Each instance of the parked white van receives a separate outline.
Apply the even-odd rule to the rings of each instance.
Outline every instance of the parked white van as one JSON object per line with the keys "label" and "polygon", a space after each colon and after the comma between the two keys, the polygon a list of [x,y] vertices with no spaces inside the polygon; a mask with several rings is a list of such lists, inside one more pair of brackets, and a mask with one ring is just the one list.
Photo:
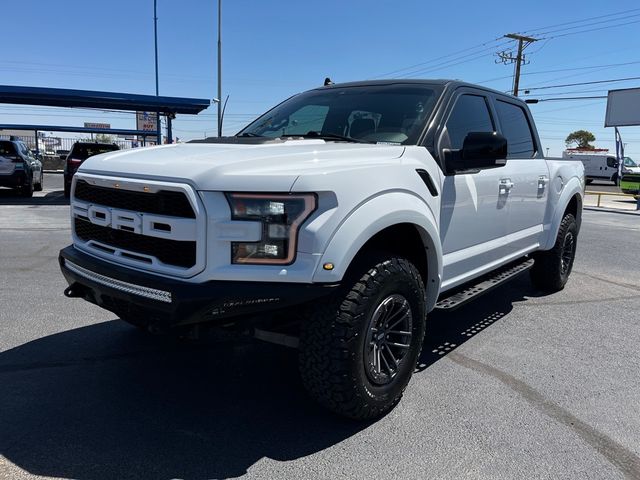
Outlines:
{"label": "parked white van", "polygon": [[620,181],[618,172],[619,168],[619,164],[615,154],[608,153],[608,149],[594,149],[590,150],[580,149],[568,149],[563,152],[563,159],[579,160],[583,163],[585,170],[586,183],[589,184],[594,180],[605,180],[614,182],[615,185],[619,185]]}

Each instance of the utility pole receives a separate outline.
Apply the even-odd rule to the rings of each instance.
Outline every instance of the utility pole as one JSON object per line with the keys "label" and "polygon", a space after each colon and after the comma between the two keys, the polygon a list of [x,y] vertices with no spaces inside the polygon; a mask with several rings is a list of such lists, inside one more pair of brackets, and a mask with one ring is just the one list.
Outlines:
{"label": "utility pole", "polygon": [[[158,54],[157,31],[157,0],[154,0],[154,34],[155,56],[155,86],[156,98],[159,94],[158,67]],[[156,112],[157,133],[157,145],[161,145],[161,131],[160,112]]]}
{"label": "utility pole", "polygon": [[499,60],[496,60],[496,63],[501,63],[506,64],[511,63],[515,63],[513,87],[513,95],[518,96],[520,74],[521,70],[521,65],[526,63],[525,57],[523,51],[532,43],[538,40],[536,38],[524,36],[516,34],[507,34],[503,36],[518,41],[518,47],[516,56],[514,57],[512,52],[503,51],[498,53]]}
{"label": "utility pole", "polygon": [[221,6],[222,0],[218,0],[218,38],[217,49],[218,47],[217,56],[217,64],[218,88],[217,92],[218,104],[217,129],[218,133],[218,137],[222,137],[222,107],[221,103],[222,97],[222,62],[221,58],[222,52],[221,27]]}

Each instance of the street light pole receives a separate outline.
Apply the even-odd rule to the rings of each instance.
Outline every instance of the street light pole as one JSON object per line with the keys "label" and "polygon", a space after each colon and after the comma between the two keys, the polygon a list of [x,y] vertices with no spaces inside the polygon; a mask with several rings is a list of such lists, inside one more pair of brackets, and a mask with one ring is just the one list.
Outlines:
{"label": "street light pole", "polygon": [[221,59],[222,51],[221,28],[221,6],[222,0],[218,0],[218,36],[217,65],[218,87],[217,91],[218,105],[217,128],[218,133],[218,137],[222,137],[222,107],[221,103],[222,97],[222,63]]}
{"label": "street light pole", "polygon": [[[159,96],[158,64],[158,54],[157,31],[157,0],[154,0],[154,35],[155,57],[155,89],[156,97]],[[161,131],[160,112],[156,112],[157,134],[157,144],[160,145],[161,143]]]}

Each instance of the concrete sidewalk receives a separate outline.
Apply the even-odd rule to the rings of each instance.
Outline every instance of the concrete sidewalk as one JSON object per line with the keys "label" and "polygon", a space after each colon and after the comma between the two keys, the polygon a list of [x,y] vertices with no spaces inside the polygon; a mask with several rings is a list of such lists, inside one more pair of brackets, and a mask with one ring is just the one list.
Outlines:
{"label": "concrete sidewalk", "polygon": [[598,192],[593,192],[585,191],[584,207],[591,210],[615,212],[640,215],[640,210],[637,210],[637,202],[632,196],[620,194],[622,195],[601,194],[600,200],[598,203]]}

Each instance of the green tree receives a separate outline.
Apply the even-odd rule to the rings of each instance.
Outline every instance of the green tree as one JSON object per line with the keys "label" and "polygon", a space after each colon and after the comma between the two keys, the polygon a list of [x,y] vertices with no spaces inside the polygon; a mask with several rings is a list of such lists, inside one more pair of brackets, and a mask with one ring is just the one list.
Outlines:
{"label": "green tree", "polygon": [[566,147],[572,147],[572,146],[583,149],[594,149],[595,147],[589,143],[596,140],[595,136],[591,132],[584,130],[579,130],[571,133],[566,137],[565,141]]}
{"label": "green tree", "polygon": [[96,142],[101,143],[114,143],[114,137],[110,135],[99,133],[100,134],[96,134],[95,139]]}

